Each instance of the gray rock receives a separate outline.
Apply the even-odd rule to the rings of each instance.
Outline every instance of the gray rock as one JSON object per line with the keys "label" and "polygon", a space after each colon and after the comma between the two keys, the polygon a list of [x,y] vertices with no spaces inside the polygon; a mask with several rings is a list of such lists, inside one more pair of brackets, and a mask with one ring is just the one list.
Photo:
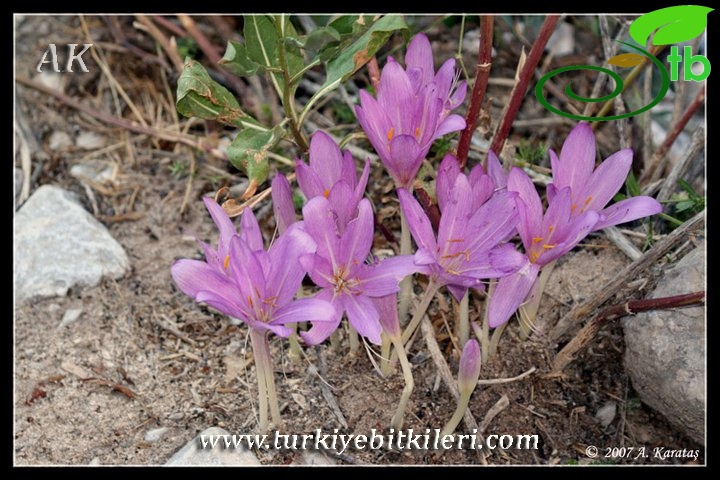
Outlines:
{"label": "gray rock", "polygon": [[86,131],[79,134],[76,139],[76,144],[78,148],[87,150],[91,150],[98,149],[104,147],[106,143],[106,139],[105,137],[90,131]]}
{"label": "gray rock", "polygon": [[209,435],[229,435],[228,440],[232,443],[229,432],[219,427],[211,427],[202,432],[179,450],[169,459],[165,465],[170,466],[193,465],[216,465],[220,466],[227,465],[254,466],[260,465],[259,461],[253,452],[245,448],[226,448],[223,439],[219,440],[215,448],[210,448],[202,449],[201,436],[205,436],[207,441]]}
{"label": "gray rock", "polygon": [[[680,430],[699,443],[705,444],[705,353],[706,349],[705,308],[701,307],[648,312],[622,320],[626,344],[625,364],[635,388],[643,402],[661,413]],[[705,290],[705,241],[665,273],[649,298],[656,298]]]}
{"label": "gray rock", "polygon": [[161,427],[159,428],[153,429],[146,432],[144,439],[146,441],[152,443],[156,442],[162,438],[162,436],[170,429],[167,427]]}
{"label": "gray rock", "polygon": [[76,201],[71,194],[55,186],[45,185],[37,189],[15,215],[15,277],[16,297],[18,301],[39,297],[64,296],[72,286],[96,286],[103,277],[119,278],[129,270],[129,261],[125,251],[101,224]]}
{"label": "gray rock", "polygon": [[58,331],[61,330],[68,325],[76,321],[82,313],[82,309],[67,309],[64,313],[61,321],[57,328]]}
{"label": "gray rock", "polygon": [[601,406],[596,413],[595,418],[598,422],[603,428],[607,428],[611,424],[614,419],[616,415],[617,409],[617,405],[615,401],[610,401]]}

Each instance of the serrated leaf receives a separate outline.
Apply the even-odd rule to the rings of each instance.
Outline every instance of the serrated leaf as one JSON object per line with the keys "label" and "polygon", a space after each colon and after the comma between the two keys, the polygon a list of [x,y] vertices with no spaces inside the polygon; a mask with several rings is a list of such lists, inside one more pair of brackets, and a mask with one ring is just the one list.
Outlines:
{"label": "serrated leaf", "polygon": [[644,56],[634,53],[623,53],[625,54],[620,54],[613,57],[606,61],[608,64],[617,66],[625,68],[632,67],[636,66],[640,64],[645,60]]}
{"label": "serrated leaf", "polygon": [[[368,62],[386,42],[393,33],[400,30],[407,31],[407,27],[402,16],[396,15],[387,15],[368,25],[367,29],[355,40],[347,46],[340,49],[337,56],[329,60],[326,67],[327,77],[323,88],[338,84],[349,77]],[[366,18],[364,22],[370,22]]]}
{"label": "serrated leaf", "polygon": [[230,40],[227,45],[225,53],[223,57],[219,62],[226,69],[232,73],[239,76],[250,76],[255,74],[259,71],[264,71],[261,65],[251,59],[244,44]]}
{"label": "serrated leaf", "polygon": [[655,34],[652,41],[652,45],[664,45],[683,42],[694,38],[702,34],[707,25],[707,15],[713,8],[696,5],[680,5],[656,10],[643,15],[634,21],[629,29],[630,36],[642,46],[646,46],[648,39],[654,30],[659,29]]}
{"label": "serrated leaf", "polygon": [[244,120],[251,120],[250,116],[242,111],[236,99],[227,89],[213,80],[202,65],[198,62],[188,58],[185,62],[182,74],[178,80],[176,107],[179,113],[187,117],[197,117],[203,119],[216,120],[231,126],[242,127]]}
{"label": "serrated leaf", "polygon": [[250,180],[255,180],[258,185],[262,183],[267,179],[269,171],[268,156],[269,150],[275,146],[284,135],[285,131],[283,127],[279,125],[272,129],[265,131],[261,131],[247,128],[239,133],[228,148],[227,154],[230,161],[235,167],[244,172]]}

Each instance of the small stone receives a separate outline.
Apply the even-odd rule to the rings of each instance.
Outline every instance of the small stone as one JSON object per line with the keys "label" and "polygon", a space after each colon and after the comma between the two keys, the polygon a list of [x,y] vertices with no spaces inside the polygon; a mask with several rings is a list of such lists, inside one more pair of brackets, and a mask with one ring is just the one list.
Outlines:
{"label": "small stone", "polygon": [[261,465],[255,454],[245,446],[238,448],[231,447],[226,449],[224,440],[219,440],[214,448],[202,448],[201,437],[203,437],[209,442],[209,435],[228,435],[229,442],[232,442],[230,433],[223,429],[216,427],[212,427],[203,431],[179,450],[169,459],[165,465],[171,466],[188,465],[214,465],[221,466],[225,465],[254,466]]}
{"label": "small stone", "polygon": [[96,466],[101,465],[99,458],[100,457],[95,457],[87,464],[91,466]]}
{"label": "small stone", "polygon": [[[622,323],[626,346],[625,364],[634,387],[642,401],[665,416],[673,425],[699,443],[705,445],[706,372],[705,368],[706,338],[706,311],[704,306],[652,311],[624,318]],[[649,298],[657,298],[706,290],[705,240],[703,242],[664,273]]]}
{"label": "small stone", "polygon": [[97,183],[102,183],[113,178],[113,167],[101,161],[88,161],[90,162],[73,165],[70,169],[70,175],[82,181],[85,180],[91,180]]}
{"label": "small stone", "polygon": [[575,47],[575,33],[573,25],[568,23],[562,22],[555,30],[549,39],[547,43],[546,49],[553,52],[556,57],[566,56],[574,53]]}
{"label": "small stone", "polygon": [[161,439],[162,437],[169,429],[168,427],[162,427],[153,429],[146,432],[144,439],[147,442],[154,443]]}
{"label": "small stone", "polygon": [[92,150],[101,148],[105,146],[106,142],[106,138],[93,132],[89,131],[86,131],[79,134],[76,140],[77,147],[83,149],[88,150]]}
{"label": "small stone", "polygon": [[82,309],[69,309],[65,311],[65,312],[60,323],[57,328],[57,330],[61,330],[68,325],[76,321],[82,313]]}
{"label": "small stone", "polygon": [[21,301],[39,297],[65,296],[70,287],[81,286],[96,286],[103,277],[120,278],[130,269],[129,260],[125,251],[102,225],[77,202],[71,194],[56,186],[44,185],[35,191],[15,215],[15,276],[16,300]]}
{"label": "small stone", "polygon": [[64,360],[61,364],[60,368],[65,371],[72,374],[81,379],[88,378],[91,376],[89,372],[82,367],[69,360]]}
{"label": "small stone", "polygon": [[595,418],[602,427],[605,428],[609,426],[615,418],[617,410],[617,404],[613,401],[609,401],[602,406],[596,413]]}
{"label": "small stone", "polygon": [[320,452],[307,450],[302,451],[303,463],[305,465],[336,465],[336,462],[330,459],[326,456]]}
{"label": "small stone", "polygon": [[[66,78],[62,73],[53,71],[51,63],[49,64],[43,64],[43,71],[34,76],[34,80],[49,88],[63,93],[67,82]],[[48,60],[50,59],[50,55],[48,52]]]}
{"label": "small stone", "polygon": [[73,141],[71,137],[66,132],[60,131],[54,131],[50,136],[48,142],[48,148],[53,151],[62,150],[73,146]]}
{"label": "small stone", "polygon": [[19,168],[14,168],[14,185],[15,201],[17,205],[21,194],[24,177],[22,170]]}

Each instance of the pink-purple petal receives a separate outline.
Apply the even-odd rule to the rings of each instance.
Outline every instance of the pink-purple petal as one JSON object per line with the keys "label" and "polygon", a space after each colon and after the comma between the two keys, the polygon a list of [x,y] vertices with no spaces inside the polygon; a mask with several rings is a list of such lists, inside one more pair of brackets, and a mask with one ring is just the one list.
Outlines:
{"label": "pink-purple petal", "polygon": [[247,207],[243,212],[241,216],[241,227],[240,236],[252,252],[253,251],[264,250],[263,238],[256,218],[251,208]]}
{"label": "pink-purple petal", "polygon": [[431,252],[436,250],[437,245],[431,223],[423,209],[414,198],[411,193],[402,188],[397,190],[401,208],[404,215],[408,223],[409,228],[414,239],[419,248],[423,248]]}
{"label": "pink-purple petal", "polygon": [[221,205],[218,204],[215,200],[210,197],[203,197],[203,201],[215,224],[218,228],[219,232],[217,255],[222,259],[228,254],[229,250],[230,239],[237,233],[232,221],[227,214]]}
{"label": "pink-purple petal", "polygon": [[363,265],[358,270],[358,277],[361,284],[357,287],[365,295],[373,297],[384,296],[399,291],[399,281],[419,270],[412,255],[401,255],[384,259],[377,263],[372,265]]}
{"label": "pink-purple petal", "polygon": [[489,150],[487,158],[487,172],[493,180],[497,189],[502,189],[507,187],[508,175],[504,170],[496,154],[491,150]]}
{"label": "pink-purple petal", "polygon": [[399,338],[402,333],[400,326],[398,315],[397,300],[397,295],[392,294],[374,298],[371,299],[379,315],[379,321],[384,332],[392,338]]}
{"label": "pink-purple petal", "polygon": [[368,255],[373,243],[374,228],[372,207],[368,199],[363,199],[358,206],[358,210],[357,217],[352,220],[348,223],[345,231],[340,241],[340,245],[338,262],[348,266],[353,263],[363,263]]}
{"label": "pink-purple petal", "polygon": [[440,219],[438,230],[438,244],[441,249],[441,256],[448,255],[453,244],[461,243],[469,240],[465,235],[468,222],[472,213],[472,201],[468,200],[472,198],[472,190],[466,175],[458,175],[453,186],[450,198]]}
{"label": "pink-purple petal", "polygon": [[447,203],[456,179],[460,172],[459,161],[451,154],[446,154],[443,159],[438,169],[436,180],[436,194],[439,208],[441,212],[443,212]]}
{"label": "pink-purple petal", "polygon": [[527,174],[522,170],[513,166],[508,176],[507,189],[518,193],[518,207],[520,218],[517,228],[524,245],[528,248],[532,243],[532,239],[540,229],[543,216],[543,208],[537,191]]}
{"label": "pink-purple petal", "polygon": [[272,319],[270,323],[275,325],[280,324],[294,323],[306,321],[321,322],[334,322],[336,315],[335,307],[327,301],[316,298],[302,298],[293,301],[273,311]]}
{"label": "pink-purple petal", "polygon": [[277,227],[280,234],[284,233],[290,225],[296,222],[292,191],[289,183],[284,175],[277,173],[273,179],[271,185],[271,194],[272,198],[273,212]]}
{"label": "pink-purple petal", "polygon": [[405,63],[408,69],[416,69],[421,72],[420,83],[425,84],[433,80],[434,70],[433,57],[430,43],[426,35],[422,34],[416,34],[413,38],[408,46],[405,56]]}
{"label": "pink-purple petal", "polygon": [[580,211],[591,210],[599,210],[605,207],[607,204],[620,189],[623,185],[626,179],[632,165],[633,151],[630,149],[624,149],[615,153],[602,162],[593,173],[584,188],[578,192],[583,196],[575,199],[578,202],[577,207]]}
{"label": "pink-purple petal", "polygon": [[299,188],[308,199],[323,195],[325,188],[321,179],[313,169],[303,162],[298,160],[296,163],[296,175]]}
{"label": "pink-purple petal", "polygon": [[336,216],[329,202],[326,198],[319,196],[309,200],[303,208],[303,213],[305,228],[306,231],[317,244],[317,254],[328,259],[334,264],[335,262],[335,254],[338,250],[339,242],[339,238],[337,234],[336,220]]}
{"label": "pink-purple petal", "polygon": [[595,161],[596,149],[595,138],[590,125],[586,122],[580,122],[577,126],[573,128],[565,140],[561,150],[559,159],[560,163],[558,170],[553,167],[553,176],[554,182],[558,188],[570,187],[574,191],[579,191],[589,179],[595,167]]}
{"label": "pink-purple petal", "polygon": [[495,287],[491,297],[488,312],[488,320],[490,328],[495,328],[507,322],[513,314],[525,300],[537,278],[540,267],[537,265],[529,262],[524,265],[514,274],[501,278]]}
{"label": "pink-purple petal", "polygon": [[324,179],[324,185],[327,187],[332,185],[341,178],[343,162],[344,162],[342,154],[337,144],[329,135],[322,131],[318,130],[313,135],[310,141],[309,152],[309,157],[310,167],[320,176]]}
{"label": "pink-purple petal", "polygon": [[451,114],[445,119],[440,123],[435,133],[434,138],[439,138],[447,134],[452,132],[459,131],[465,128],[466,124],[465,119],[459,115],[455,114]]}
{"label": "pink-purple petal", "polygon": [[316,245],[314,241],[307,233],[296,227],[292,227],[287,231],[278,237],[269,250],[270,266],[267,278],[267,287],[268,295],[276,297],[276,303],[282,305],[290,301],[299,288],[306,271],[300,263],[298,259],[316,251]]}
{"label": "pink-purple petal", "polygon": [[648,216],[657,214],[662,212],[663,208],[661,204],[651,197],[645,196],[639,196],[622,200],[599,212],[601,216],[597,224],[593,227],[593,231],[628,222]]}
{"label": "pink-purple petal", "polygon": [[356,331],[361,335],[368,338],[373,344],[380,344],[382,328],[379,321],[379,314],[370,298],[363,295],[352,295],[344,294],[341,298],[349,322]]}
{"label": "pink-purple petal", "polygon": [[390,142],[390,157],[392,158],[393,168],[387,168],[399,186],[407,188],[411,186],[422,163],[424,156],[416,139],[411,135],[395,135]]}

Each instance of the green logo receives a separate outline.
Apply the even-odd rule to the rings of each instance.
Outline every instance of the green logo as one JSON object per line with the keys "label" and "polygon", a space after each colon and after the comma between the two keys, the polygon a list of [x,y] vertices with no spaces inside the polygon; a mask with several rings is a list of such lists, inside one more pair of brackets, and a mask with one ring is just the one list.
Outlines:
{"label": "green logo", "polygon": [[[709,60],[703,55],[693,55],[691,47],[685,46],[681,55],[677,46],[671,47],[670,54],[667,58],[671,68],[670,74],[660,60],[643,48],[654,31],[656,32],[652,39],[652,45],[665,45],[684,42],[702,34],[706,27],[708,14],[713,8],[694,5],[683,5],[660,9],[646,14],[635,20],[629,29],[629,34],[641,47],[624,42],[618,41],[636,52],[620,54],[608,60],[608,64],[626,68],[637,66],[643,62],[652,61],[660,72],[662,84],[659,92],[648,105],[626,114],[603,117],[590,117],[563,112],[549,104],[543,93],[543,88],[546,82],[555,75],[574,70],[591,70],[605,73],[611,76],[615,83],[615,88],[610,94],[597,98],[582,97],[573,92],[569,82],[565,88],[565,93],[569,98],[585,103],[604,102],[612,99],[623,91],[624,85],[622,78],[610,69],[591,65],[576,65],[559,68],[547,73],[537,83],[535,89],[536,97],[545,108],[554,113],[571,119],[589,121],[603,121],[624,119],[645,112],[659,103],[667,93],[671,81],[677,81],[680,77],[680,64],[683,63],[683,80],[702,81],[709,76],[711,68]],[[692,66],[697,63],[702,64],[702,71],[696,75],[692,70]]]}

